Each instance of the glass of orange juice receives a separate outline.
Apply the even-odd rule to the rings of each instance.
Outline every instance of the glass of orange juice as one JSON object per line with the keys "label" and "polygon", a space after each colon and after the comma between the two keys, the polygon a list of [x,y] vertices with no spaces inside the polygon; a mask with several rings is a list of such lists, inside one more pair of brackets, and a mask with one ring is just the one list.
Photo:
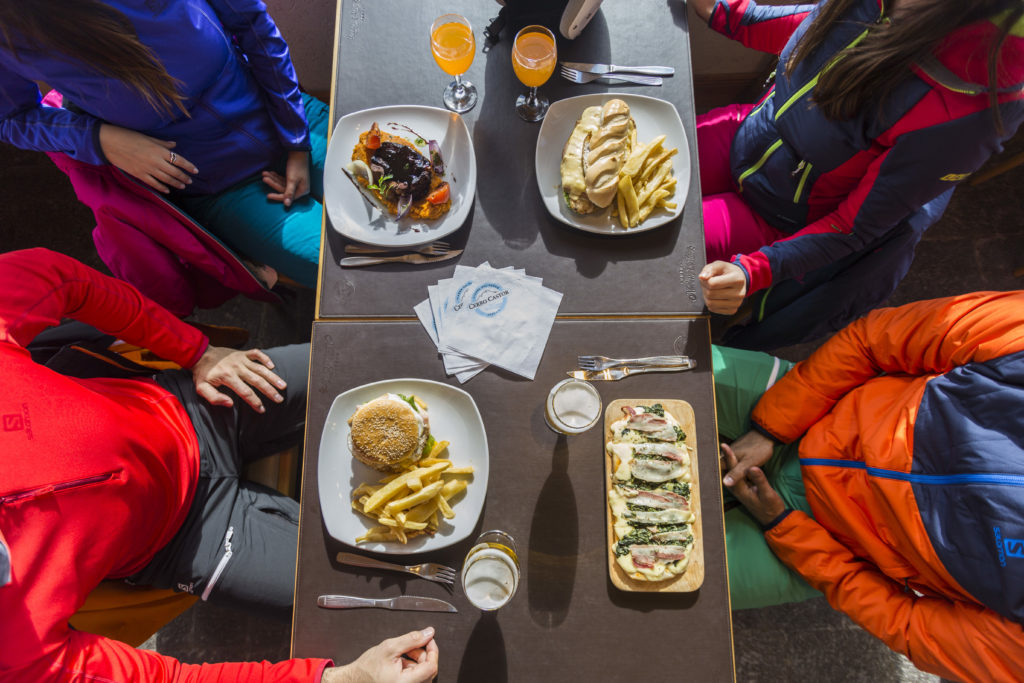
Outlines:
{"label": "glass of orange juice", "polygon": [[462,79],[462,75],[468,70],[473,61],[475,53],[475,40],[471,25],[465,17],[457,14],[444,14],[432,23],[430,30],[431,51],[436,62],[441,69],[456,78],[443,91],[443,102],[449,110],[459,113],[470,111],[477,103],[477,89],[473,84]]}
{"label": "glass of orange juice", "polygon": [[519,31],[515,38],[512,50],[512,63],[515,74],[522,83],[530,88],[529,92],[518,97],[516,103],[516,111],[524,120],[535,122],[544,118],[549,105],[548,98],[538,94],[537,88],[548,80],[554,71],[557,58],[557,53],[554,34],[547,28],[539,25],[530,25]]}

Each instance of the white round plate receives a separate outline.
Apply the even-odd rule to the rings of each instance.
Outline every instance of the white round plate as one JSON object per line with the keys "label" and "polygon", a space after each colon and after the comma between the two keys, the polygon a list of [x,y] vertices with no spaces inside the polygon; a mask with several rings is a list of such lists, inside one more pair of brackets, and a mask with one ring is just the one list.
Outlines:
{"label": "white round plate", "polygon": [[[634,234],[656,228],[669,222],[679,216],[686,201],[691,171],[689,148],[682,122],[674,105],[664,100],[640,95],[619,93],[599,93],[568,98],[552,103],[544,119],[538,135],[535,158],[535,171],[542,200],[549,213],[558,220],[583,231],[617,236]],[[611,214],[611,206],[600,213],[585,215],[576,214],[566,206],[561,187],[560,167],[563,148],[583,110],[590,106],[599,106],[612,99],[621,99],[627,103],[636,125],[638,141],[646,143],[663,133],[666,137],[664,147],[678,149],[678,153],[672,158],[673,173],[678,179],[674,196],[670,200],[676,204],[675,210],[658,209],[637,227],[627,230]]]}
{"label": "white round plate", "polygon": [[[489,460],[487,440],[482,418],[474,401],[468,393],[450,385],[423,379],[404,378],[380,381],[351,389],[337,396],[331,406],[321,438],[318,462],[318,485],[321,510],[326,529],[333,538],[360,549],[389,554],[409,554],[447,547],[464,539],[472,533],[482,509],[488,484]],[[439,441],[449,440],[448,454],[454,466],[473,465],[474,472],[465,491],[452,505],[456,515],[452,520],[441,519],[441,524],[435,536],[421,535],[413,538],[406,544],[395,542],[356,543],[356,539],[377,523],[351,508],[351,492],[362,483],[375,484],[385,475],[364,465],[352,457],[348,444],[349,428],[347,421],[360,405],[388,392],[416,396],[428,405],[431,434]]]}
{"label": "white round plate", "polygon": [[[476,162],[471,138],[464,120],[457,114],[438,108],[414,105],[399,105],[368,109],[351,113],[341,118],[333,129],[326,154],[324,185],[324,203],[333,228],[344,236],[369,245],[387,247],[401,247],[421,245],[449,235],[459,229],[465,221],[474,201],[476,185]],[[415,135],[398,126],[403,125],[416,131],[426,140],[434,139],[438,141],[445,166],[445,178],[451,186],[452,207],[445,215],[435,220],[404,218],[398,221],[370,204],[348,178],[343,169],[351,161],[352,151],[362,132],[369,130],[375,121],[382,130],[415,142]],[[420,150],[426,154],[426,146]]]}

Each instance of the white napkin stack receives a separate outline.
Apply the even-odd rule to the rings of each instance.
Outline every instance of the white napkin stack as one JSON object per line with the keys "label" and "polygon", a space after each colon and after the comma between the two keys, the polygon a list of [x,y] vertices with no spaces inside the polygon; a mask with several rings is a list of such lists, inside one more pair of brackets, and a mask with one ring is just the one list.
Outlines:
{"label": "white napkin stack", "polygon": [[413,309],[442,356],[446,372],[464,383],[491,364],[495,365],[530,379],[534,377],[563,294],[544,287],[540,278],[526,275],[524,270],[508,268],[496,269],[484,263],[475,268],[456,266],[454,277],[439,281],[437,285],[428,287],[428,297]]}

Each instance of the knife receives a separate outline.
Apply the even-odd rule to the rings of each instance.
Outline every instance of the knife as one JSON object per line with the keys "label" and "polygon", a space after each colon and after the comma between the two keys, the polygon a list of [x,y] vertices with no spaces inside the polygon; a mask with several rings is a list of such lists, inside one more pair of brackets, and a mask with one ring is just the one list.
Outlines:
{"label": "knife", "polygon": [[357,608],[380,608],[398,610],[444,612],[457,613],[457,609],[452,604],[440,599],[416,596],[400,596],[392,598],[376,599],[342,595],[320,595],[317,600],[317,606],[324,608],[338,609]]}
{"label": "knife", "polygon": [[569,62],[561,62],[565,67],[591,73],[602,74],[629,73],[656,76],[674,76],[674,68],[661,66],[624,66],[608,64],[596,64]]}
{"label": "knife", "polygon": [[657,366],[617,367],[600,370],[578,370],[566,372],[570,377],[588,381],[617,381],[632,375],[656,372],[679,372],[689,370],[695,367],[695,362],[689,359],[686,363],[672,366]]}

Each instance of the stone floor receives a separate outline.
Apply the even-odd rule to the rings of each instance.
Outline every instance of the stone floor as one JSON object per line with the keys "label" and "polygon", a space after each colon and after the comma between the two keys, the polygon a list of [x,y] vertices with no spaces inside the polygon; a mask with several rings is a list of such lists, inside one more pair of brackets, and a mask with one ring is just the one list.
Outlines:
{"label": "stone floor", "polygon": [[[738,681],[922,682],[940,680],[917,670],[904,658],[895,654],[831,608],[822,598],[802,603],[734,613],[734,632]],[[961,187],[943,219],[926,234],[910,272],[890,301],[894,304],[984,289],[1004,290],[1024,287],[1024,279],[1013,277],[1013,270],[1024,265],[1024,222],[1019,215],[1024,207],[1024,166],[975,187]],[[5,201],[0,204],[0,252],[42,245],[72,255],[92,265],[100,266],[89,233],[94,221],[90,211],[77,203],[66,179],[42,154],[22,152],[2,145],[0,149],[0,187]],[[146,646],[189,662],[237,659],[281,659],[289,652],[289,623],[253,619],[232,610],[199,603],[147,642]],[[274,306],[236,299],[216,310],[201,312],[195,320],[243,326],[252,331],[252,344],[264,346],[308,340],[314,308],[312,292],[304,291],[286,306]],[[815,345],[785,348],[780,354],[795,361],[805,357]],[[1009,151],[1019,153],[1024,147],[1024,136],[1019,135]]]}

